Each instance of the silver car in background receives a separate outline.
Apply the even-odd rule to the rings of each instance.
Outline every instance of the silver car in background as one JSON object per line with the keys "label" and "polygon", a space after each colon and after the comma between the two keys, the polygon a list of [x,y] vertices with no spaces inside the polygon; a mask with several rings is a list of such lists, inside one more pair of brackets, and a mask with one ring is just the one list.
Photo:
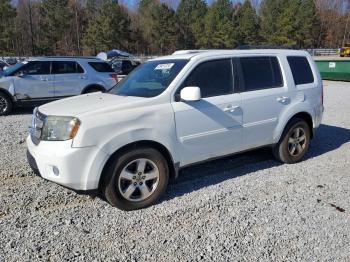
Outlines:
{"label": "silver car in background", "polygon": [[0,60],[0,76],[1,76],[3,71],[7,69],[6,68],[10,67],[9,66],[9,64],[2,60]]}
{"label": "silver car in background", "polygon": [[46,103],[55,100],[71,96],[107,90],[114,86],[117,82],[117,75],[108,63],[96,58],[88,57],[44,57],[24,61],[6,69],[0,79],[0,115],[4,115],[10,113],[14,107],[32,106]]}

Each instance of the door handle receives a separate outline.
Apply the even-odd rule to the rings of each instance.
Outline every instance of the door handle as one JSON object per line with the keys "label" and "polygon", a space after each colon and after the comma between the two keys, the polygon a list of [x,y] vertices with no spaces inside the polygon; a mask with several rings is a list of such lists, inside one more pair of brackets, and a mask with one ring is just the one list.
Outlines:
{"label": "door handle", "polygon": [[233,106],[235,107],[231,106],[228,106],[222,110],[225,112],[233,113],[241,107],[238,106]]}
{"label": "door handle", "polygon": [[278,97],[276,100],[279,102],[284,103],[288,101],[289,101],[289,97],[283,96],[282,97]]}
{"label": "door handle", "polygon": [[39,79],[42,81],[48,81],[48,79],[47,78],[43,78],[43,77]]}

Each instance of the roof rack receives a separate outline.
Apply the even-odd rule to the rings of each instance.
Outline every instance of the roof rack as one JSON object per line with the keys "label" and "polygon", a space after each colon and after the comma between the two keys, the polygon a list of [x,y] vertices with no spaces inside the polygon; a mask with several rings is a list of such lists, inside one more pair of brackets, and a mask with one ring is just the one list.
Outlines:
{"label": "roof rack", "polygon": [[279,46],[261,45],[241,45],[235,48],[238,50],[242,50],[259,49],[291,49],[298,50],[300,49],[296,46]]}

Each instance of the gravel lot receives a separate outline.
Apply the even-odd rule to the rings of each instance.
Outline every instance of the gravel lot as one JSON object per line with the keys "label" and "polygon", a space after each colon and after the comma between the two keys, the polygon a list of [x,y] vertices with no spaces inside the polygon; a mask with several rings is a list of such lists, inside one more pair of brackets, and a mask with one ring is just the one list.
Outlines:
{"label": "gravel lot", "polygon": [[182,171],[176,183],[171,184],[162,202],[147,209],[131,212],[123,212],[110,206],[101,199],[78,195],[71,191],[37,177],[31,172],[25,157],[27,128],[30,123],[31,111],[20,111],[13,115],[0,118],[0,261],[18,261],[41,260],[60,261],[64,260],[87,261],[121,260],[136,261],[180,261],[207,260],[226,261],[230,260],[293,261],[350,261],[350,83],[338,82],[325,82],[325,110],[324,121],[311,145],[305,161],[294,165],[281,165],[272,158],[268,150],[259,150],[195,166]]}

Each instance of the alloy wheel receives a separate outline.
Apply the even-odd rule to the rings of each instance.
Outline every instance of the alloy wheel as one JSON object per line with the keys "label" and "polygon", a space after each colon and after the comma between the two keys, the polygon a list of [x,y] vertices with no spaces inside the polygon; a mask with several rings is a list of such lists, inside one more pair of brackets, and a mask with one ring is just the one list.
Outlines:
{"label": "alloy wheel", "polygon": [[288,140],[288,151],[290,155],[294,157],[298,156],[303,153],[304,149],[305,151],[306,143],[306,138],[305,131],[304,129],[300,127],[296,127],[291,133],[291,134]]}
{"label": "alloy wheel", "polygon": [[8,105],[6,99],[4,97],[0,96],[0,113],[2,113],[6,112]]}
{"label": "alloy wheel", "polygon": [[119,191],[124,198],[130,201],[139,202],[137,201],[142,201],[149,197],[156,189],[158,185],[159,179],[159,171],[157,166],[152,160],[144,158],[140,158],[130,162],[125,165],[120,174],[118,181],[118,187]]}

